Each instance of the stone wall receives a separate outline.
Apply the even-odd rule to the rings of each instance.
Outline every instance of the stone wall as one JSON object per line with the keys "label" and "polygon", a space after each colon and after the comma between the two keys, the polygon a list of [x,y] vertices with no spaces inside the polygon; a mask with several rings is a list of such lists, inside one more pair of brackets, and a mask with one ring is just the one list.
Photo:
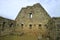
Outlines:
{"label": "stone wall", "polygon": [[54,20],[55,24],[55,32],[56,34],[55,35],[56,39],[54,40],[60,40],[60,17],[53,17],[52,19]]}
{"label": "stone wall", "polygon": [[16,31],[21,32],[23,32],[30,35],[31,34],[32,34],[34,38],[34,36],[38,39],[40,37],[45,40],[47,39],[47,35],[48,31],[47,27],[46,27],[48,22],[51,18],[44,9],[38,2],[37,4],[36,4],[32,6],[27,6],[26,8],[22,8],[18,15],[16,19],[16,28],[17,26]]}
{"label": "stone wall", "polygon": [[51,18],[47,24],[48,34],[49,40],[55,40],[56,38],[56,30],[54,29],[56,29],[55,25],[55,21],[52,19]]}
{"label": "stone wall", "polygon": [[[20,40],[25,39],[23,40],[27,39],[26,40],[28,39],[35,40],[60,40],[60,18],[54,18],[56,17],[52,18],[51,18],[41,5],[38,3],[32,6],[28,6],[24,8],[22,8],[15,20],[5,19],[7,18],[0,17],[0,36],[8,35],[12,33],[15,34],[19,35]],[[22,39],[21,37],[22,35]],[[27,38],[27,37],[28,37],[29,38]]]}
{"label": "stone wall", "polygon": [[16,22],[13,20],[8,19],[1,17],[0,18],[0,36],[5,35],[11,33],[14,29]]}

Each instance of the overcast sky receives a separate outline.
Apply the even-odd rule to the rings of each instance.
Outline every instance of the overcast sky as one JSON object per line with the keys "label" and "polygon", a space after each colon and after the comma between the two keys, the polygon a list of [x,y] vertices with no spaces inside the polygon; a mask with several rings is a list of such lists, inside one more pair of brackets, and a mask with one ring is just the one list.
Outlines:
{"label": "overcast sky", "polygon": [[60,15],[60,0],[0,0],[0,16],[10,19],[13,19],[14,20],[18,14],[22,7],[24,7],[32,5],[36,3],[40,3],[45,9],[51,17],[59,17]]}

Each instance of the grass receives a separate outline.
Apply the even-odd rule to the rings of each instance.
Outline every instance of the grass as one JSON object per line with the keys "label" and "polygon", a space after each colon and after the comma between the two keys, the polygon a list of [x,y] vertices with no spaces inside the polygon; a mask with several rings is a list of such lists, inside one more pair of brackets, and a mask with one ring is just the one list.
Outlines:
{"label": "grass", "polygon": [[8,35],[0,37],[0,40],[37,40],[36,36],[34,34],[34,37],[31,33],[29,36],[29,34],[25,34],[21,36],[17,35]]}

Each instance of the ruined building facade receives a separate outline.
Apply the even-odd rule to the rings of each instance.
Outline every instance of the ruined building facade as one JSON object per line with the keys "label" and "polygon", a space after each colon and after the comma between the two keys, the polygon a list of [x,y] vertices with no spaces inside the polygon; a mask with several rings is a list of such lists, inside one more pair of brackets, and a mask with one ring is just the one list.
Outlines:
{"label": "ruined building facade", "polygon": [[[0,32],[1,36],[4,32],[7,34],[14,32],[14,33],[18,34],[22,34],[24,35],[20,35],[22,36],[26,35],[24,36],[28,39],[25,39],[27,40],[32,38],[32,40],[60,40],[59,34],[60,36],[58,28],[59,30],[60,26],[59,28],[60,18],[51,18],[41,5],[38,3],[36,4],[32,6],[27,6],[26,8],[22,8],[15,20],[15,21],[7,19],[1,18],[0,19]],[[24,39],[23,37],[23,40],[26,40]],[[21,38],[20,40],[22,40]],[[57,30],[58,30],[58,31],[57,32]],[[28,37],[29,38],[27,38],[27,37]]]}
{"label": "ruined building facade", "polygon": [[12,20],[1,17],[0,18],[0,36],[6,35],[12,32],[13,31],[16,24],[15,25],[16,22]]}

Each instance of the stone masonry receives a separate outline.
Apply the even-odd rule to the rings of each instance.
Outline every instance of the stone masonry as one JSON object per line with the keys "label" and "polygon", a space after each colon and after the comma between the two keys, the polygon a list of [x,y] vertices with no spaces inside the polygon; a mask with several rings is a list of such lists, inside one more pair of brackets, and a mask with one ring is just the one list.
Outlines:
{"label": "stone masonry", "polygon": [[[20,40],[22,40],[22,38],[23,38],[23,40],[25,40],[23,37],[25,37],[26,38],[26,40],[31,39],[31,40],[60,40],[60,36],[59,36],[60,35],[60,31],[59,28],[60,28],[60,18],[56,18],[54,17],[54,18],[51,18],[42,6],[38,3],[33,5],[33,6],[27,6],[27,7],[21,9],[21,10],[17,16],[15,20],[6,19],[6,18],[0,17],[0,36],[8,35],[12,33],[16,35],[16,34],[21,36],[23,36]],[[32,39],[31,38],[32,37]],[[27,38],[28,37],[28,38]]]}

